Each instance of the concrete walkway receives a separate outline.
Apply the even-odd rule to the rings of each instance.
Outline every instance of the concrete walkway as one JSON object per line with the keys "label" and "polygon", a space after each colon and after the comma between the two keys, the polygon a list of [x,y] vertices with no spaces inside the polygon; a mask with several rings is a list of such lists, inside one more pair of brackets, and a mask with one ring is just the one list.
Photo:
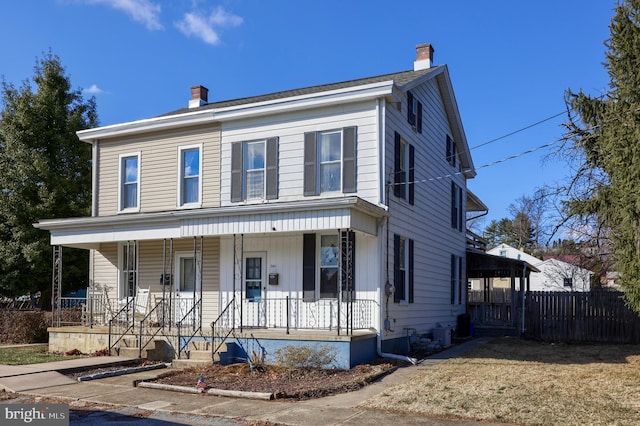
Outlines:
{"label": "concrete walkway", "polygon": [[133,382],[154,377],[163,370],[155,370],[82,382],[73,381],[59,372],[83,368],[104,366],[122,359],[118,357],[98,357],[23,366],[0,366],[0,388],[12,389],[19,393],[42,397],[63,398],[75,404],[92,403],[112,405],[116,408],[130,407],[157,412],[172,412],[200,416],[206,416],[253,421],[265,421],[289,425],[323,426],[328,425],[448,425],[452,426],[490,424],[485,422],[461,421],[429,418],[416,415],[392,414],[366,410],[358,407],[362,402],[392,386],[406,382],[423,370],[451,358],[459,356],[490,340],[486,338],[478,338],[458,345],[420,361],[416,366],[402,367],[378,381],[357,391],[306,401],[267,401],[211,396],[137,387],[133,386]]}

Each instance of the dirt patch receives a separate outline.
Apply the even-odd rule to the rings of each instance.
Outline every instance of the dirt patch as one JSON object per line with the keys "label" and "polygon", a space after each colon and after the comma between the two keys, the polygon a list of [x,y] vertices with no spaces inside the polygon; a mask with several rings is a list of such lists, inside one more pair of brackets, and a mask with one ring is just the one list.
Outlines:
{"label": "dirt patch", "polygon": [[201,376],[206,388],[253,392],[273,393],[277,399],[304,400],[353,391],[361,388],[380,377],[396,369],[398,365],[384,360],[356,366],[349,370],[304,368],[290,368],[275,366],[262,366],[252,370],[248,364],[218,365],[169,371],[165,373],[161,373],[155,382],[159,383],[179,386],[196,387]]}

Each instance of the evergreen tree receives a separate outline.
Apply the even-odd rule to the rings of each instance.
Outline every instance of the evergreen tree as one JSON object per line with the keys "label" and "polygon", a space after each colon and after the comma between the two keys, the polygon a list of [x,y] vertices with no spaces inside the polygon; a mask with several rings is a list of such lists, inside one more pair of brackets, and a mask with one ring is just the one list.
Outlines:
{"label": "evergreen tree", "polygon": [[[81,91],[73,90],[58,57],[49,52],[42,60],[36,59],[33,81],[25,80],[19,90],[2,79],[2,109],[0,117],[0,236],[0,295],[11,296],[48,290],[51,286],[52,258],[48,232],[34,228],[33,224],[41,219],[81,216],[89,216],[91,199],[91,146],[79,141],[74,132],[97,125],[95,99],[84,101]],[[78,288],[88,285],[88,254],[86,250],[65,249],[63,281]]]}
{"label": "evergreen tree", "polygon": [[572,139],[581,154],[583,162],[573,182],[583,182],[580,196],[572,198],[567,205],[571,213],[582,218],[596,217],[599,226],[609,229],[616,266],[621,275],[621,281],[627,301],[632,308],[640,313],[640,59],[640,0],[625,0],[617,5],[610,26],[610,38],[606,44],[607,49],[605,66],[610,78],[609,88],[603,97],[592,97],[580,91],[576,93],[569,92],[567,99],[570,108],[577,115],[566,123]]}

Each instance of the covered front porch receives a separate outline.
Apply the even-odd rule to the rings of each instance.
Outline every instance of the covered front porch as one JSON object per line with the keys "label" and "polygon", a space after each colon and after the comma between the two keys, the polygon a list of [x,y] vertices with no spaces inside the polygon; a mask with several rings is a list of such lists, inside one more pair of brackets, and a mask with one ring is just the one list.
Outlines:
{"label": "covered front porch", "polygon": [[[105,218],[87,218],[47,223],[54,245],[53,309],[61,309],[58,254],[65,245],[92,249],[92,283],[87,292],[81,324],[72,329],[54,321],[50,330],[52,348],[56,350],[78,349],[84,352],[107,351],[113,353],[137,351],[140,358],[157,347],[156,342],[162,339],[169,347],[158,352],[179,359],[191,359],[195,353],[209,352],[209,363],[225,349],[221,344],[250,339],[237,347],[244,348],[250,341],[268,348],[276,342],[300,345],[304,342],[329,342],[333,347],[347,345],[350,349],[339,349],[346,362],[375,357],[380,318],[379,288],[381,244],[376,233],[384,211],[354,197],[330,204],[323,202],[287,203],[289,211],[283,207],[250,206],[231,215],[229,209],[208,209],[208,214],[198,211]],[[363,338],[368,349],[361,354]],[[149,229],[149,222],[157,224],[157,228]],[[262,354],[268,358],[271,349]]]}

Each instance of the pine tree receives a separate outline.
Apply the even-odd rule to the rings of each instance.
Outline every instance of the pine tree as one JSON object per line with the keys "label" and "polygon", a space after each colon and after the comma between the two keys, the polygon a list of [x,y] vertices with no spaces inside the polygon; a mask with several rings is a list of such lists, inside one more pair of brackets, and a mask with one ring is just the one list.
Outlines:
{"label": "pine tree", "polygon": [[[58,57],[49,52],[42,60],[36,59],[33,81],[25,80],[19,90],[2,79],[2,109],[0,117],[0,241],[0,294],[10,296],[49,290],[51,283],[52,258],[48,232],[34,228],[33,224],[41,219],[81,216],[89,215],[91,195],[91,147],[79,141],[74,132],[97,125],[95,99],[84,101],[81,91],[73,90]],[[87,285],[88,267],[87,251],[66,250],[64,260],[65,268],[63,280],[78,288]],[[31,86],[33,82],[36,87],[35,93]]]}
{"label": "pine tree", "polygon": [[586,183],[582,188],[581,196],[572,199],[567,205],[571,213],[583,218],[596,217],[598,224],[611,230],[610,235],[617,270],[621,273],[621,281],[628,304],[640,313],[640,0],[626,0],[617,5],[610,26],[610,38],[606,44],[607,49],[605,66],[611,79],[605,96],[593,97],[581,92],[568,92],[568,104],[576,116],[567,123],[573,141],[582,155],[584,162],[574,182],[581,180]]}

